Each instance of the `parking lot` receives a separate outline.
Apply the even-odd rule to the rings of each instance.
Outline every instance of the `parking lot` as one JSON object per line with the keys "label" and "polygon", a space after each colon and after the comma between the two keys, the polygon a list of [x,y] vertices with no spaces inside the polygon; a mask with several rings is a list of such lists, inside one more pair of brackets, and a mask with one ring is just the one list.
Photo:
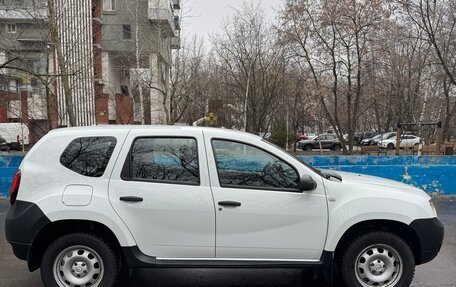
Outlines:
{"label": "parking lot", "polygon": [[[141,269],[136,271],[128,282],[121,285],[126,287],[153,286],[159,287],[184,286],[189,287],[193,286],[203,287],[216,286],[225,287],[296,286],[322,286],[318,281],[308,277],[303,277],[300,270],[290,269],[155,269]],[[445,227],[445,237],[443,246],[439,256],[430,263],[417,267],[415,278],[412,286],[421,287],[456,287],[456,274],[455,270],[456,262],[456,204],[447,204],[439,208],[439,216]],[[43,286],[41,282],[39,271],[29,273],[25,262],[16,259],[12,253],[9,245],[4,238],[4,221],[8,204],[7,200],[0,200],[0,287],[39,287]]]}

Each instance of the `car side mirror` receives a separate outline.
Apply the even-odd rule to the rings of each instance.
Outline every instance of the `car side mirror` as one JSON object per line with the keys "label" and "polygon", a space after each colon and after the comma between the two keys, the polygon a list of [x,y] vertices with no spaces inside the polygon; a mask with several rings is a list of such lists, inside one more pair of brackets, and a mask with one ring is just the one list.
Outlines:
{"label": "car side mirror", "polygon": [[317,185],[316,181],[309,175],[306,174],[301,176],[299,186],[300,191],[311,191],[316,189]]}

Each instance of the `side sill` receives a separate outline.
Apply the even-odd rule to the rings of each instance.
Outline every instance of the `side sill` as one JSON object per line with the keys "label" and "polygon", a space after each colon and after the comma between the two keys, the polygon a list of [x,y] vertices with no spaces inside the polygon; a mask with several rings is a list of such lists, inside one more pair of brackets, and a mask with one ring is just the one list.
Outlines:
{"label": "side sill", "polygon": [[141,252],[137,246],[130,247],[121,247],[128,267],[133,268],[216,268],[294,268],[317,267],[327,269],[329,266],[332,270],[333,252],[324,251],[320,260],[316,261],[283,260],[247,260],[243,259],[239,260],[233,259],[175,259],[163,259],[145,255]]}

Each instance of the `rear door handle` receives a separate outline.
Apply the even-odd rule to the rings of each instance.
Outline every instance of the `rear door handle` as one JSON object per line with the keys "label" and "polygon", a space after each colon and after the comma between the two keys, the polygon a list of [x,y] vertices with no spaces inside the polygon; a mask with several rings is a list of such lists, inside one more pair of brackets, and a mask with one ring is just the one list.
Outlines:
{"label": "rear door handle", "polygon": [[220,201],[219,200],[218,205],[223,206],[237,207],[241,206],[241,203],[240,202],[232,201]]}
{"label": "rear door handle", "polygon": [[124,197],[120,197],[120,201],[131,202],[142,202],[143,200],[143,198],[134,196],[122,196]]}

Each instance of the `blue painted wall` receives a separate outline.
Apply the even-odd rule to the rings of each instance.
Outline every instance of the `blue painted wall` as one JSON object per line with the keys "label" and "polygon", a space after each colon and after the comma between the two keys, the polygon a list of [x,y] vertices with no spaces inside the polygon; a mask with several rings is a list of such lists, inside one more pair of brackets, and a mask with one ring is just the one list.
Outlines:
{"label": "blue painted wall", "polygon": [[[456,156],[301,156],[300,159],[318,168],[331,169],[366,174],[383,177],[413,185],[424,189],[429,192],[440,192],[450,195],[456,195]],[[2,155],[0,158],[0,196],[8,196],[10,185],[15,172],[24,156],[18,156]]]}
{"label": "blue painted wall", "polygon": [[372,175],[386,178],[402,182],[416,186],[430,192],[439,192],[449,195],[456,195],[456,156],[301,156],[300,159],[318,168],[331,169]]}

